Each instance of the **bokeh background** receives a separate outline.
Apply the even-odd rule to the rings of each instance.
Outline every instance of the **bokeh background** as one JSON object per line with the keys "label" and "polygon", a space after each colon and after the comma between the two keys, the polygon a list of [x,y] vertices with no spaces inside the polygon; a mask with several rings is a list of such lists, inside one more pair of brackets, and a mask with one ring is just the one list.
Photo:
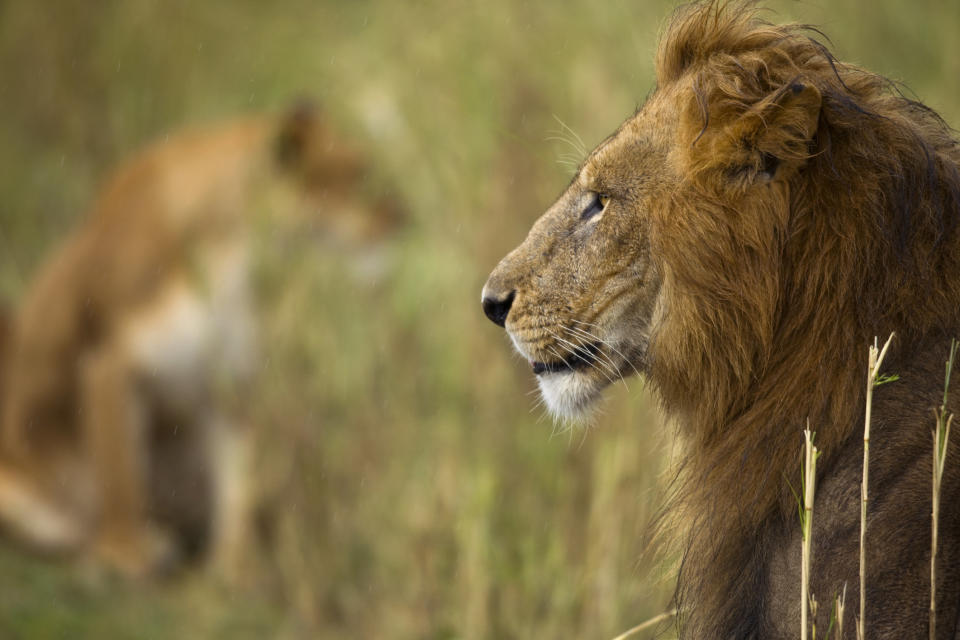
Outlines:
{"label": "bokeh background", "polygon": [[[265,546],[255,551],[257,578],[244,590],[227,589],[195,570],[153,587],[92,581],[82,568],[31,558],[0,544],[0,638],[610,638],[668,607],[670,569],[643,556],[644,529],[660,501],[656,485],[670,453],[669,439],[638,379],[610,390],[603,412],[591,429],[558,427],[537,407],[530,367],[512,355],[506,337],[479,312],[479,290],[488,272],[567,183],[582,154],[568,141],[577,135],[591,148],[630,114],[651,90],[655,37],[673,3],[657,0],[514,1],[120,0],[0,0],[0,299],[13,306],[47,252],[82,216],[109,169],[138,147],[167,133],[248,113],[280,110],[304,95],[315,99],[343,134],[356,140],[410,213],[409,223],[387,247],[387,269],[376,274],[355,267],[356,257],[268,221],[259,227],[257,276],[266,356],[257,392],[249,399],[260,443],[257,484],[266,506]],[[832,39],[835,53],[900,81],[955,126],[960,118],[960,4],[952,0],[771,2],[771,19],[817,23]]]}

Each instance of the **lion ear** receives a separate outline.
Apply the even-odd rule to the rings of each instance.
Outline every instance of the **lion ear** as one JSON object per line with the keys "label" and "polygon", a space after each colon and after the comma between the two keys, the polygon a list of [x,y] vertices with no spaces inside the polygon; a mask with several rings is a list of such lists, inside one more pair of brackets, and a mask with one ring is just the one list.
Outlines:
{"label": "lion ear", "polygon": [[730,134],[741,141],[746,154],[747,166],[742,169],[757,181],[766,181],[786,177],[787,173],[802,166],[810,156],[814,138],[817,131],[822,99],[820,91],[813,85],[796,80],[779,89],[755,104],[732,123]]}

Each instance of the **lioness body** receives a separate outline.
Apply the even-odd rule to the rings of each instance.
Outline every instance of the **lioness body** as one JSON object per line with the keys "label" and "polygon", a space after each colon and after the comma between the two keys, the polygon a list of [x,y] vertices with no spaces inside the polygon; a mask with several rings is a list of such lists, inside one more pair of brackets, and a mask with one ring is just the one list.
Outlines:
{"label": "lioness body", "polygon": [[[792,485],[799,476],[802,432],[809,422],[822,453],[814,523],[813,593],[820,604],[816,628],[827,629],[833,598],[847,589],[845,628],[852,638],[859,581],[860,486],[867,344],[898,332],[883,369],[901,378],[876,389],[873,412],[866,573],[866,630],[869,638],[927,637],[933,409],[943,396],[943,366],[952,336],[960,332],[960,150],[952,132],[930,109],[891,92],[886,79],[837,61],[800,27],[764,24],[748,3],[704,2],[681,9],[661,40],[657,61],[657,88],[645,105],[587,157],[572,184],[490,276],[482,297],[489,318],[506,327],[519,351],[531,361],[548,407],[565,417],[584,414],[612,379],[640,370],[683,435],[685,448],[669,514],[661,524],[665,538],[680,541],[681,564],[677,594],[682,638],[795,638],[800,626],[800,531]],[[942,493],[938,565],[937,638],[956,638],[960,605],[960,468],[955,438],[950,446]]]}
{"label": "lioness body", "polygon": [[29,543],[51,551],[91,549],[107,563],[131,575],[149,574],[167,561],[174,550],[165,529],[185,535],[192,545],[208,540],[216,563],[235,565],[246,544],[250,492],[248,431],[224,405],[239,395],[254,373],[257,347],[250,275],[250,218],[268,190],[286,187],[296,208],[311,209],[311,192],[324,203],[312,205],[311,216],[335,216],[339,207],[369,218],[366,228],[390,224],[357,194],[363,172],[359,156],[306,110],[286,118],[256,117],[158,142],[126,164],[106,186],[83,225],[53,254],[22,301],[5,348],[0,478],[0,521]]}

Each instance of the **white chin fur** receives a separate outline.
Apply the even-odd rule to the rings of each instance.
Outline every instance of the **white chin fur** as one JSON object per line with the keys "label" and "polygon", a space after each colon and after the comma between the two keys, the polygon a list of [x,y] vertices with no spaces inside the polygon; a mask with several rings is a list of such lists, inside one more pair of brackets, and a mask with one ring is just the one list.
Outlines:
{"label": "white chin fur", "polygon": [[600,395],[600,390],[595,383],[587,376],[575,371],[555,373],[546,373],[538,376],[538,384],[546,406],[551,414],[558,419],[573,421],[584,421],[589,417],[591,409]]}

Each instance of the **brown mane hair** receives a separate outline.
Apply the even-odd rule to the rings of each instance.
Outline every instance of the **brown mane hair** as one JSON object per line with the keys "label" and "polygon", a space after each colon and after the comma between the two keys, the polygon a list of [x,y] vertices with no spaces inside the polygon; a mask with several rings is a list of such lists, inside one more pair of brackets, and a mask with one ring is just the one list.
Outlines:
{"label": "brown mane hair", "polygon": [[[912,355],[960,330],[960,249],[956,222],[960,211],[960,151],[953,132],[930,108],[906,98],[885,78],[836,60],[813,29],[802,25],[772,25],[761,19],[753,2],[704,2],[681,8],[664,31],[656,58],[658,87],[691,76],[694,88],[689,104],[681,104],[680,147],[687,185],[652,222],[651,244],[665,265],[666,321],[650,348],[658,374],[653,380],[667,411],[676,418],[688,447],[674,489],[671,513],[678,514],[685,530],[677,600],[697,605],[682,614],[684,633],[697,638],[754,637],[762,613],[772,530],[799,526],[788,481],[797,487],[802,431],[808,421],[823,455],[819,468],[828,474],[844,448],[858,440],[863,411],[867,344],[896,330],[898,336],[884,369],[904,376],[889,394],[927,393],[907,372]],[[774,172],[788,165],[795,171],[784,191],[750,189],[739,179],[744,170]],[[791,114],[811,113],[804,101],[817,108],[813,131]],[[672,515],[663,530],[678,524]],[[832,594],[817,594],[826,603]]]}

